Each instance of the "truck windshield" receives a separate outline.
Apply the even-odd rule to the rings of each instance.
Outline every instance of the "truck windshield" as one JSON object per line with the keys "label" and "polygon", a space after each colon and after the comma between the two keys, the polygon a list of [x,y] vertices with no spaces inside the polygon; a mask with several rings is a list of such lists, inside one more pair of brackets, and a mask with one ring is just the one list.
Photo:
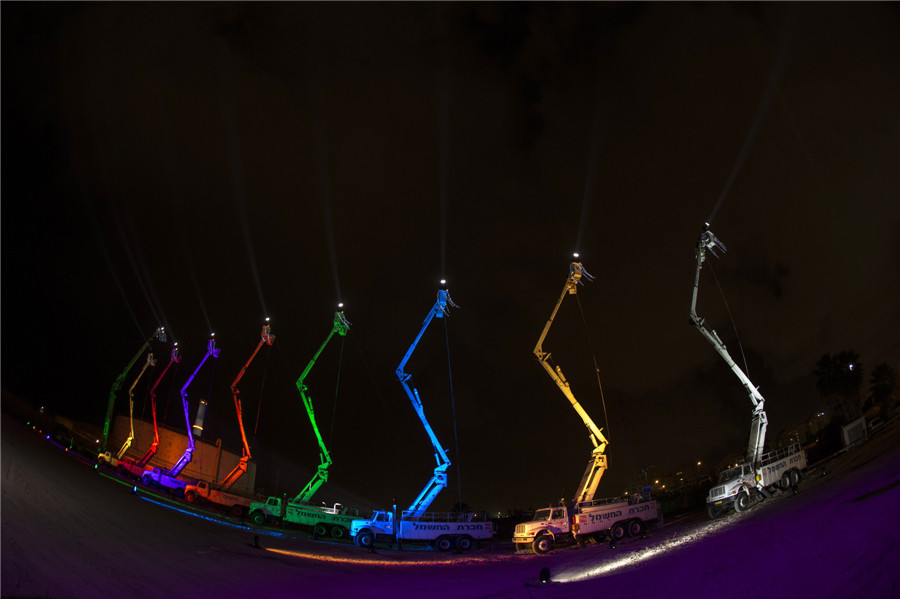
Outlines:
{"label": "truck windshield", "polygon": [[550,519],[551,515],[551,511],[550,507],[545,509],[540,509],[535,511],[534,520],[546,520]]}
{"label": "truck windshield", "polygon": [[742,475],[742,466],[738,466],[727,469],[719,474],[719,484],[725,483],[738,478]]}

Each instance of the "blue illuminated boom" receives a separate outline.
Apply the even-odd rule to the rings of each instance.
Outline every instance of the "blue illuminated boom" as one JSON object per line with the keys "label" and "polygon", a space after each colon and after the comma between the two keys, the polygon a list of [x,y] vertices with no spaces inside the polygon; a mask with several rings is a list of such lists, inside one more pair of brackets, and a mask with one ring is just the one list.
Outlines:
{"label": "blue illuminated boom", "polygon": [[451,463],[445,451],[427,420],[417,390],[409,385],[411,375],[404,372],[404,368],[422,336],[434,317],[443,318],[448,310],[448,304],[453,305],[447,289],[439,289],[436,302],[428,314],[421,329],[397,368],[395,372],[419,417],[433,445],[437,464],[432,477],[418,496],[409,507],[407,517],[419,517],[428,509],[435,498],[447,485],[447,470]]}
{"label": "blue illuminated boom", "polygon": [[192,433],[189,412],[189,405],[187,395],[187,390],[200,370],[206,362],[210,356],[218,358],[221,351],[215,347],[215,339],[210,339],[208,343],[208,348],[206,354],[200,363],[181,389],[181,395],[184,409],[187,431],[188,445],[185,451],[173,467],[165,473],[171,477],[176,477],[192,459],[192,454],[195,448],[194,438]]}

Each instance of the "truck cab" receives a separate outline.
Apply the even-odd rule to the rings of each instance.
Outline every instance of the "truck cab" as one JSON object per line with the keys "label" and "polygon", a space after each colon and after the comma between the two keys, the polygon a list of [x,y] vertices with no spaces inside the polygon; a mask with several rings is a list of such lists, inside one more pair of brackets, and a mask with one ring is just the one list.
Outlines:
{"label": "truck cab", "polygon": [[[745,463],[726,469],[720,473],[716,486],[708,491],[707,504],[711,512],[722,512],[733,503],[742,490],[747,490],[748,495],[756,485],[756,475],[755,471],[750,463]],[[736,503],[735,508],[740,510],[745,505]]]}
{"label": "truck cab", "polygon": [[371,547],[375,540],[381,536],[392,536],[394,533],[394,516],[392,511],[376,510],[372,515],[371,519],[355,519],[351,524],[350,531],[350,535],[355,544],[365,547]]}
{"label": "truck cab", "polygon": [[513,541],[516,545],[525,545],[532,546],[536,553],[545,553],[551,549],[559,536],[568,536],[571,532],[571,518],[566,506],[555,506],[536,510],[533,520],[517,525],[515,531]]}
{"label": "truck cab", "polygon": [[732,505],[737,512],[745,511],[758,496],[769,497],[778,491],[788,491],[797,487],[808,464],[806,454],[797,442],[762,455],[757,469],[748,462],[724,470],[720,475],[716,486],[709,490],[707,501],[708,514],[714,518],[725,513]]}

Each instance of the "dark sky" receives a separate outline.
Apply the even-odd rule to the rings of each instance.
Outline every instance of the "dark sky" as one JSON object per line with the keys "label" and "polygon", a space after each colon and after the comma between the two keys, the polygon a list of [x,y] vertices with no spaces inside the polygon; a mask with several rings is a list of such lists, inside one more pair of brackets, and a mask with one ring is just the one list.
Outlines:
{"label": "dark sky", "polygon": [[[272,473],[276,454],[312,472],[319,454],[294,382],[328,332],[336,303],[344,302],[352,333],[332,342],[307,380],[334,461],[329,482],[377,504],[412,501],[435,467],[430,444],[394,373],[446,279],[457,310],[431,326],[407,366],[430,421],[454,463],[449,485],[433,506],[442,510],[461,498],[479,510],[535,506],[573,495],[592,447],[580,419],[530,353],[564,285],[574,249],[595,279],[575,299],[567,299],[546,343],[583,406],[609,435],[609,465],[599,493],[618,495],[645,465],[669,471],[743,452],[752,407],[737,378],[687,321],[697,234],[717,206],[711,228],[730,250],[713,265],[747,356],[750,376],[767,400],[771,440],[821,407],[810,373],[822,353],[855,349],[868,369],[882,361],[900,368],[900,10],[895,3],[438,4],[434,3],[2,3],[2,378],[9,391],[101,425],[110,385],[156,326],[165,324],[186,354],[166,410],[166,423],[181,427],[178,390],[204,353],[212,331],[223,354],[189,391],[195,403],[212,386],[207,435],[238,451],[239,438],[228,386],[257,344],[263,319],[271,316],[276,345],[261,352],[240,383],[260,475],[295,493],[306,481]],[[704,268],[699,307],[741,364],[741,351],[715,281]],[[608,423],[594,373],[594,357],[603,386]],[[146,383],[136,391],[138,410],[145,410]]]}

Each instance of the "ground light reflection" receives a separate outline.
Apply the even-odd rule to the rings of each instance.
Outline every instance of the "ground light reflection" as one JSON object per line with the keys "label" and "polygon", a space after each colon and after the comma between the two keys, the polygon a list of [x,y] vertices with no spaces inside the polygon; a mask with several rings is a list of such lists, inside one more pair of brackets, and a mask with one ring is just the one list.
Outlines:
{"label": "ground light reflection", "polygon": [[385,559],[371,558],[367,559],[329,555],[301,551],[269,548],[263,548],[267,551],[301,559],[306,559],[324,562],[396,567],[437,566],[454,566],[463,564],[496,563],[500,560],[512,556],[505,556],[501,557],[496,555],[481,557],[474,556],[444,561],[438,560],[414,560],[392,561]]}
{"label": "ground light reflection", "polygon": [[641,549],[629,554],[601,564],[570,569],[553,575],[552,581],[561,583],[582,581],[601,577],[614,572],[639,564],[688,544],[696,542],[717,532],[734,521],[734,517],[725,517],[710,523],[700,528],[690,531],[682,536],[664,540],[654,546]]}

